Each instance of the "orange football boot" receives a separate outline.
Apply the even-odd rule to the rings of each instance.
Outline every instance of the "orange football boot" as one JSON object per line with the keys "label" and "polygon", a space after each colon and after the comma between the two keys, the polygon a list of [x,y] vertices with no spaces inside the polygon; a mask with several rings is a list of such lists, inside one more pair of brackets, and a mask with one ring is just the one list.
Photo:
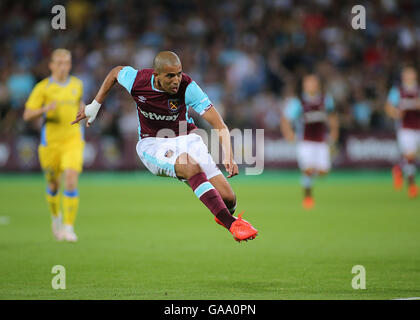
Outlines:
{"label": "orange football boot", "polygon": [[392,169],[392,171],[393,185],[395,190],[400,190],[403,188],[404,180],[402,171],[399,165],[394,165]]}
{"label": "orange football boot", "polygon": [[304,209],[309,210],[313,208],[315,204],[314,198],[313,198],[310,196],[306,196],[303,201],[302,204],[304,208]]}
{"label": "orange football boot", "polygon": [[409,185],[408,191],[410,199],[411,198],[416,198],[418,194],[418,186],[414,184],[410,184],[412,185]]}
{"label": "orange football boot", "polygon": [[258,232],[250,223],[245,220],[242,219],[242,216],[243,212],[239,214],[237,219],[232,224],[229,230],[232,234],[235,240],[239,242],[244,241],[253,240],[257,236]]}

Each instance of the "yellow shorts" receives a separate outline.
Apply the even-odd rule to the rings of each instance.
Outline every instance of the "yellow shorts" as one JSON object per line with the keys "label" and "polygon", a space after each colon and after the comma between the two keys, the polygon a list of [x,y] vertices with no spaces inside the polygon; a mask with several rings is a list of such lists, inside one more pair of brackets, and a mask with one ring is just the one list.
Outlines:
{"label": "yellow shorts", "polygon": [[78,172],[82,172],[83,162],[84,141],[78,140],[70,140],[58,145],[39,145],[38,150],[40,163],[48,181],[53,181],[59,178],[62,172],[68,169],[72,169]]}

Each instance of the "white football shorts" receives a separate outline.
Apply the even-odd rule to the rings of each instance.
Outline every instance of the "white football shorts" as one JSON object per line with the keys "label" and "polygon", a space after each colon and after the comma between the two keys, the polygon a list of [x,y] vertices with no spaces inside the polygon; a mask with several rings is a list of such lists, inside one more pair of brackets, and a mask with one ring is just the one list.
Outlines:
{"label": "white football shorts", "polygon": [[420,130],[410,129],[400,128],[397,133],[397,137],[399,148],[400,150],[403,155],[408,154],[416,154],[417,152],[420,147]]}
{"label": "white football shorts", "polygon": [[303,170],[311,169],[319,171],[329,171],[331,166],[329,145],[324,142],[302,141],[297,143],[296,153],[298,164],[300,169]]}
{"label": "white football shorts", "polygon": [[200,166],[207,177],[209,179],[222,173],[216,165],[205,144],[200,136],[194,133],[170,138],[150,137],[139,140],[136,147],[136,151],[145,167],[153,174],[159,176],[165,176],[177,178],[174,167],[177,159],[182,153],[188,153]]}

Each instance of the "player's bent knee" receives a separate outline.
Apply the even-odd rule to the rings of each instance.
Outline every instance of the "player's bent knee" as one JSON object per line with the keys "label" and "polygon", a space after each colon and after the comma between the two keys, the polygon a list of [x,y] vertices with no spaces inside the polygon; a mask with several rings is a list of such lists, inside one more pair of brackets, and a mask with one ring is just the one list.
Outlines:
{"label": "player's bent knee", "polygon": [[202,170],[198,163],[195,160],[195,159],[188,154],[186,153],[182,153],[177,159],[175,165],[175,171],[178,177],[188,179],[196,174],[197,174],[203,171]]}
{"label": "player's bent knee", "polygon": [[189,176],[188,178],[193,176],[201,172],[202,172],[201,167],[197,164],[189,164],[187,170]]}

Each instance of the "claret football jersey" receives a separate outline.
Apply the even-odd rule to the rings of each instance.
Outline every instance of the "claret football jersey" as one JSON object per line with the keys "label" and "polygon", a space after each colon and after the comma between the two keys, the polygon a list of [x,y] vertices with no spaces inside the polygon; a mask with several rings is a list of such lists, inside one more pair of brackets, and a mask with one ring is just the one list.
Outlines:
{"label": "claret football jersey", "polygon": [[311,97],[305,94],[300,98],[295,97],[289,100],[288,104],[285,106],[284,115],[288,120],[296,123],[298,127],[303,133],[303,140],[318,142],[324,142],[326,139],[327,126],[326,128],[327,115],[335,110],[333,98],[329,95],[325,95],[319,94],[315,96]]}
{"label": "claret football jersey", "polygon": [[420,130],[420,111],[417,106],[418,102],[420,98],[420,87],[416,85],[411,88],[407,88],[402,85],[398,87],[396,86],[392,87],[388,95],[388,102],[394,106],[400,109],[403,113],[402,117],[401,122],[402,127],[408,129]]}
{"label": "claret football jersey", "polygon": [[[137,70],[129,66],[125,66],[118,74],[117,81],[129,92],[136,103],[139,123],[139,139],[157,136],[160,130],[172,130],[176,136],[182,133],[184,127],[188,133],[196,128],[193,119],[189,117],[188,111],[191,107],[202,116],[212,105],[208,97],[195,82],[187,75],[183,73],[179,89],[176,94],[170,94],[154,87],[154,80],[153,69],[147,69]],[[185,127],[181,124],[182,121]]]}

